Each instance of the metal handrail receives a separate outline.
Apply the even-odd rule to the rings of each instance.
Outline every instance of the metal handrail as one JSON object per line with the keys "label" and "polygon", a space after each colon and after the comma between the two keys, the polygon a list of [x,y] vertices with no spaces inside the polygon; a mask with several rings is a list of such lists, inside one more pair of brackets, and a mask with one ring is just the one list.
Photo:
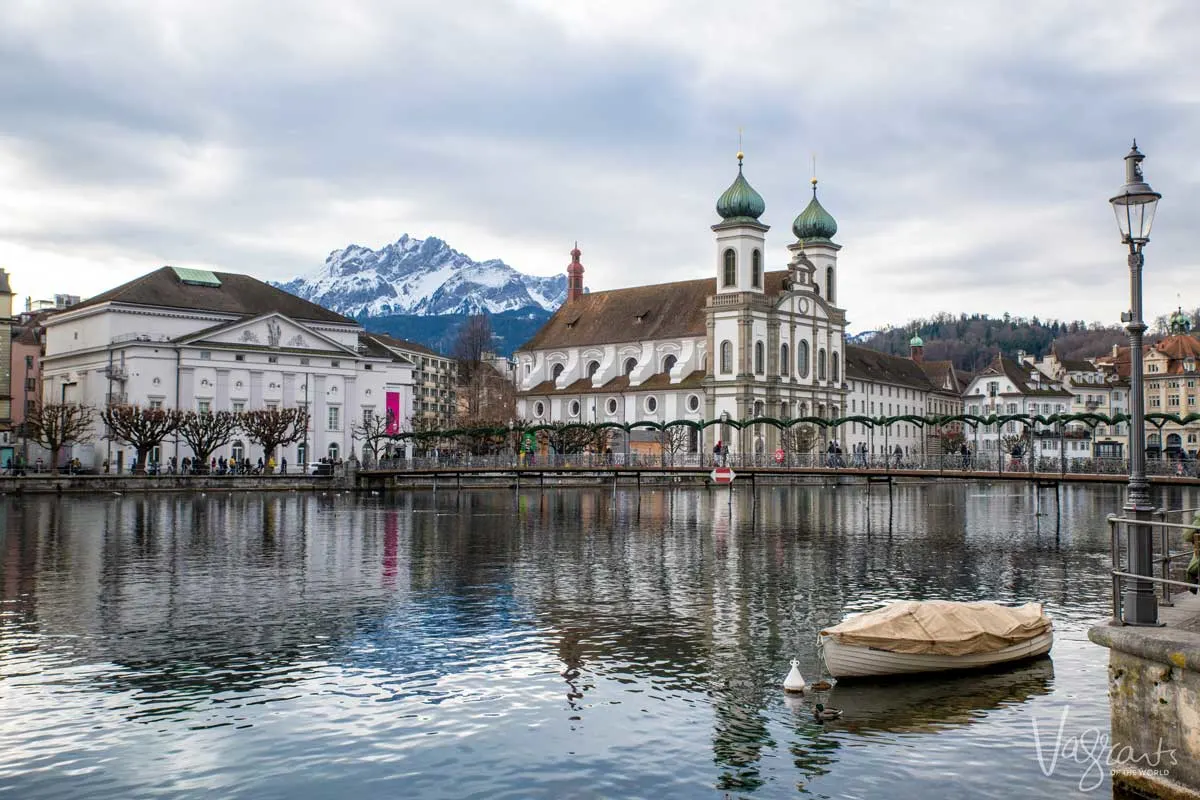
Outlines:
{"label": "metal handrail", "polygon": [[1114,570],[1112,574],[1117,577],[1130,578],[1155,583],[1179,586],[1184,588],[1200,590],[1200,583],[1191,583],[1170,579],[1139,575],[1131,573],[1122,572]]}
{"label": "metal handrail", "polygon": [[[1158,520],[1125,518],[1114,514],[1106,517],[1110,526],[1113,568],[1111,572],[1113,591],[1113,620],[1121,621],[1121,581],[1126,578],[1160,585],[1164,588],[1160,591],[1159,604],[1163,606],[1174,606],[1167,586],[1179,586],[1193,590],[1200,590],[1200,585],[1169,579],[1171,565],[1173,560],[1193,554],[1187,551],[1171,552],[1167,533],[1169,529],[1197,531],[1197,525],[1167,522],[1162,519],[1170,510],[1158,509],[1154,513]],[[1159,530],[1162,555],[1151,562],[1160,565],[1160,576],[1144,575],[1125,572],[1120,569],[1120,524],[1131,525],[1142,525]]]}
{"label": "metal handrail", "polygon": [[1160,521],[1142,520],[1119,517],[1111,515],[1107,518],[1110,523],[1123,523],[1153,526],[1154,527],[1196,530],[1197,526],[1191,524],[1173,523]]}

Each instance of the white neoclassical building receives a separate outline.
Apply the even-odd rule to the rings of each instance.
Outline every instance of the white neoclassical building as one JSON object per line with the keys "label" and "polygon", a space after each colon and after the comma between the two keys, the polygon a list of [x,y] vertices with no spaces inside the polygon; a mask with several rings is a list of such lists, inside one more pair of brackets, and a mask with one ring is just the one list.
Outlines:
{"label": "white neoclassical building", "polygon": [[[626,422],[768,417],[839,416],[845,412],[847,390],[843,373],[845,313],[837,304],[837,262],[840,246],[832,241],[838,225],[816,199],[816,180],[811,201],[793,222],[787,270],[765,271],[768,226],[759,221],[766,205],[742,174],[742,154],[738,154],[738,176],[716,203],[720,221],[712,226],[716,245],[709,278],[584,294],[579,249],[572,250],[567,301],[517,353],[518,416],[530,421]],[[729,426],[716,426],[691,436],[687,449],[697,453],[722,439],[732,453],[771,453],[780,443],[775,426],[763,425],[738,433]]]}
{"label": "white neoclassical building", "polygon": [[[356,449],[352,427],[366,416],[393,414],[397,431],[407,426],[412,411],[413,365],[403,356],[365,332],[359,323],[245,275],[165,267],[84,301],[46,319],[42,395],[47,402],[81,402],[97,406],[124,404],[203,411],[304,407],[311,411],[307,440],[286,446],[277,457],[298,465],[324,457],[347,458]],[[130,447],[104,439],[100,422],[92,443],[75,447],[67,456],[80,458],[85,467],[99,467],[106,459],[114,467],[133,463]],[[257,460],[262,455],[243,434],[213,455]],[[186,443],[172,436],[159,447],[158,461],[191,456]]]}

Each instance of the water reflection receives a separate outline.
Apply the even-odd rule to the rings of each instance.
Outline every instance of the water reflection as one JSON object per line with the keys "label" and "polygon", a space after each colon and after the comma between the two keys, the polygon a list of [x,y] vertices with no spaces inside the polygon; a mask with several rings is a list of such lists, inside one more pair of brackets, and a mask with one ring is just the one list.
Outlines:
{"label": "water reflection", "polygon": [[[1057,503],[1028,486],[961,484],[878,487],[835,485],[723,490],[444,492],[360,498],[333,494],[32,498],[0,505],[6,517],[0,549],[0,782],[22,797],[217,793],[229,796],[616,796],[864,796],[925,797],[943,793],[987,797],[1043,795],[1047,785],[1023,740],[1031,714],[1069,702],[1073,720],[1108,727],[1104,654],[1086,642],[1086,625],[1107,612],[1107,513],[1121,503],[1117,489],[1065,488]],[[886,686],[837,686],[832,695],[846,718],[828,727],[813,722],[808,700],[786,702],[777,686],[793,656],[807,676],[818,674],[815,632],[851,613],[898,597],[1043,601],[1057,622],[1055,657],[1010,672]],[[962,752],[988,746],[989,766],[960,770]],[[200,772],[171,772],[200,751],[211,760]],[[1172,505],[1196,505],[1190,492],[1173,488]]]}

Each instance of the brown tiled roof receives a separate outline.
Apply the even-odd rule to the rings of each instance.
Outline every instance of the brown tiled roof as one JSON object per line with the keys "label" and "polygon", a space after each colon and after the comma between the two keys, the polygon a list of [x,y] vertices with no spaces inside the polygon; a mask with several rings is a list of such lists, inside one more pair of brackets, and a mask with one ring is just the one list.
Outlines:
{"label": "brown tiled roof", "polygon": [[398,362],[408,364],[410,362],[402,356],[396,353],[379,341],[376,335],[370,334],[360,334],[358,338],[359,352],[362,355],[373,358],[384,358],[389,359],[394,362]]}
{"label": "brown tiled roof", "polygon": [[653,374],[640,384],[630,386],[628,376],[624,375],[615,377],[600,387],[592,387],[592,379],[584,377],[573,382],[563,389],[555,389],[555,380],[546,380],[525,391],[521,391],[517,394],[524,397],[558,395],[600,394],[629,391],[639,392],[644,391],[690,389],[702,387],[706,374],[706,370],[696,370],[686,376],[678,383],[671,384],[669,373],[663,372]]}
{"label": "brown tiled roof", "polygon": [[13,343],[24,345],[41,345],[42,339],[38,328],[33,326],[14,326],[13,331]]}
{"label": "brown tiled roof", "polygon": [[108,302],[214,312],[251,317],[274,311],[293,319],[354,325],[355,321],[249,276],[235,273],[213,273],[222,285],[216,287],[184,283],[172,267],[166,266],[76,304],[67,310],[72,311]]}
{"label": "brown tiled roof", "polygon": [[962,379],[963,374],[954,368],[952,361],[946,360],[942,361],[923,361],[918,364],[925,373],[935,390],[954,394],[961,395],[967,386]]}
{"label": "brown tiled roof", "polygon": [[1094,365],[1089,361],[1078,359],[1058,359],[1063,370],[1069,372],[1090,372],[1095,371]]}
{"label": "brown tiled roof", "polygon": [[1186,334],[1176,334],[1164,338],[1147,350],[1164,354],[1169,360],[1167,365],[1166,374],[1183,374],[1185,370],[1184,359],[1191,357],[1200,363],[1200,340]]}
{"label": "brown tiled roof", "polygon": [[[715,277],[590,293],[560,307],[534,336],[517,349],[523,351],[663,339],[706,336],[706,299],[716,293]],[[788,270],[765,272],[764,294],[771,296],[781,294]]]}
{"label": "brown tiled roof", "polygon": [[370,335],[386,346],[395,348],[408,350],[444,359],[449,357],[424,345],[390,336],[390,335],[372,332]]}
{"label": "brown tiled roof", "polygon": [[1063,389],[1036,387],[1030,384],[1030,373],[1026,368],[1013,361],[998,354],[988,366],[975,375],[980,376],[992,374],[1005,376],[1012,382],[1019,394],[1030,396],[1065,397],[1070,397],[1071,393]]}
{"label": "brown tiled roof", "polygon": [[846,379],[851,380],[860,380],[904,386],[922,391],[931,391],[936,389],[921,365],[908,358],[887,354],[861,346],[847,344],[845,350]]}

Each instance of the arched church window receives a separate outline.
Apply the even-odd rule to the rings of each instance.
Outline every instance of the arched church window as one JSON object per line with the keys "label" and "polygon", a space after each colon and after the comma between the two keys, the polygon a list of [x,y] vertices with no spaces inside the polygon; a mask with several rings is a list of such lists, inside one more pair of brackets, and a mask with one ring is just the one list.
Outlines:
{"label": "arched church window", "polygon": [[736,286],[736,252],[732,249],[728,249],[724,251],[723,262],[723,286]]}
{"label": "arched church window", "polygon": [[827,372],[827,360],[826,351],[824,348],[820,348],[818,352],[817,365],[817,376],[818,380],[826,380]]}
{"label": "arched church window", "polygon": [[591,361],[588,365],[587,370],[587,374],[588,378],[593,378],[597,372],[600,365],[598,361]]}
{"label": "arched church window", "polygon": [[786,377],[790,375],[790,351],[787,343],[781,344],[780,359],[780,372],[781,376]]}
{"label": "arched church window", "polygon": [[826,297],[831,303],[835,301],[835,272],[833,266],[828,266],[826,272]]}
{"label": "arched church window", "polygon": [[836,383],[840,381],[840,360],[839,355],[836,351],[831,354],[831,380]]}
{"label": "arched church window", "polygon": [[662,368],[662,372],[669,373],[673,370],[677,363],[677,358],[673,355],[668,355],[663,361]]}
{"label": "arched church window", "polygon": [[632,373],[637,366],[637,362],[636,358],[631,357],[625,361],[624,366],[623,374],[628,376]]}
{"label": "arched church window", "polygon": [[552,379],[557,380],[563,372],[564,368],[564,364],[556,364],[552,370]]}
{"label": "arched church window", "polygon": [[755,342],[754,357],[754,367],[756,375],[765,373],[765,347],[762,341]]}
{"label": "arched church window", "polygon": [[788,401],[782,401],[780,408],[780,417],[785,420],[790,418],[789,414],[790,410],[790,405]]}
{"label": "arched church window", "polygon": [[762,269],[761,254],[759,250],[755,249],[752,254],[752,287],[762,289],[762,282],[763,274]]}
{"label": "arched church window", "polygon": [[801,340],[798,346],[797,369],[798,378],[807,378],[810,370],[810,348],[807,341]]}
{"label": "arched church window", "polygon": [[731,374],[733,371],[733,356],[732,343],[728,340],[721,342],[720,349],[720,371],[724,374]]}

